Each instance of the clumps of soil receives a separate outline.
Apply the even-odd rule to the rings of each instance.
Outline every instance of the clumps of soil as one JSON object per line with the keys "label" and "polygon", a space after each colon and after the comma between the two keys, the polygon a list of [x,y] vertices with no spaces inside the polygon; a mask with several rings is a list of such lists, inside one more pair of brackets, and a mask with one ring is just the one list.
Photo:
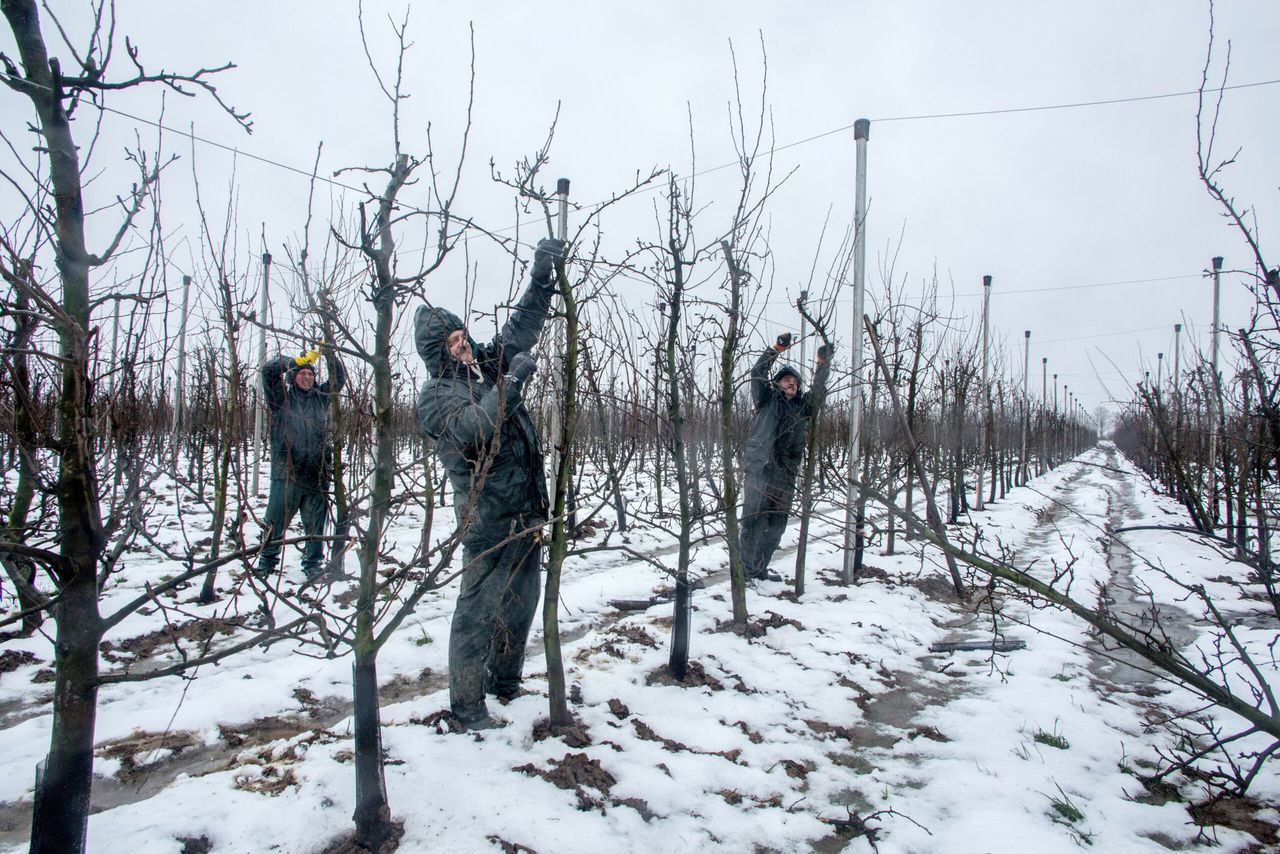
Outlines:
{"label": "clumps of soil", "polygon": [[[131,736],[105,743],[95,749],[95,756],[118,760],[121,764],[116,776],[122,783],[129,784],[146,775],[160,761],[177,756],[192,748],[201,746],[201,742],[194,733],[186,732],[151,733],[135,731]],[[162,750],[163,754],[157,755]]]}
{"label": "clumps of soil", "polygon": [[1138,795],[1135,800],[1141,803],[1147,803],[1159,806],[1172,802],[1181,802],[1182,798],[1177,786],[1162,779],[1150,777],[1141,777],[1140,779],[1146,791]]}
{"label": "clumps of soil", "polygon": [[908,740],[912,740],[922,737],[935,742],[949,742],[951,739],[943,734],[937,729],[931,726],[926,725],[911,730],[907,735]]}
{"label": "clumps of soil", "polygon": [[281,769],[274,766],[266,766],[257,774],[248,773],[235,775],[234,788],[244,791],[271,796],[277,796],[286,789],[299,784],[292,768]]}
{"label": "clumps of soil", "polygon": [[562,739],[568,747],[580,749],[591,746],[593,742],[586,726],[579,722],[567,725],[553,725],[547,718],[535,722],[533,729],[533,738],[537,741],[543,741],[552,738]]}
{"label": "clumps of soil", "polygon": [[182,844],[181,854],[209,854],[213,849],[212,843],[207,836],[203,836],[197,837],[177,837],[176,840]]}
{"label": "clumps of soil", "polygon": [[658,646],[657,640],[642,627],[634,624],[622,623],[611,627],[605,634],[604,640],[596,645],[584,648],[574,655],[574,660],[584,664],[589,658],[597,653],[604,653],[615,659],[623,660],[629,657],[625,647],[630,644],[652,649]]}
{"label": "clumps of soil", "polygon": [[409,720],[410,724],[434,727],[437,734],[462,734],[467,732],[466,728],[452,713],[450,709],[442,709],[425,717],[411,716]]}
{"label": "clumps of soil", "polygon": [[793,779],[805,779],[810,772],[817,768],[811,761],[799,762],[787,759],[782,759],[779,763],[783,768],[786,774]]}
{"label": "clumps of soil", "polygon": [[763,736],[750,728],[746,722],[740,720],[732,724],[745,734],[751,743],[757,745],[763,743]]}
{"label": "clumps of soil", "polygon": [[330,697],[321,698],[305,687],[296,687],[292,693],[293,697],[314,720],[318,720],[341,714],[346,710],[347,704],[342,698]]}
{"label": "clumps of soil", "polygon": [[587,792],[588,788],[594,789],[606,797],[617,780],[595,760],[584,753],[568,753],[560,760],[551,759],[551,769],[539,769],[531,763],[513,768],[512,770],[547,780],[559,788],[574,791],[578,798],[578,809],[583,810],[595,809],[603,805],[601,800],[593,797]]}
{"label": "clumps of soil", "polygon": [[773,611],[766,611],[766,616],[748,623],[746,636],[752,638],[764,636],[768,630],[780,628],[784,626],[790,626],[799,631],[803,631],[804,627],[798,620],[787,618]]}
{"label": "clumps of soil", "polygon": [[1227,827],[1252,835],[1261,845],[1257,851],[1272,851],[1280,836],[1280,829],[1274,820],[1266,820],[1258,816],[1265,806],[1253,798],[1230,795],[1223,795],[1202,803],[1189,805],[1188,811],[1196,825],[1202,827]]}
{"label": "clumps of soil", "polygon": [[643,721],[638,718],[633,718],[632,723],[638,738],[642,740],[657,742],[670,752],[688,752],[693,754],[709,756],[719,756],[737,764],[742,750],[736,749],[725,751],[703,751],[692,748],[680,742],[659,735]]}
{"label": "clumps of soil", "polygon": [[857,745],[857,733],[853,728],[817,720],[805,720],[804,723],[814,732],[820,735],[832,735],[846,740]]}
{"label": "clumps of soil", "polygon": [[950,580],[938,575],[930,575],[925,577],[912,579],[909,584],[919,590],[928,598],[933,600],[956,601],[956,596],[954,586]]}
{"label": "clumps of soil", "polygon": [[609,529],[609,523],[600,518],[593,518],[585,521],[574,528],[571,534],[570,539],[577,541],[591,538],[597,531]]}
{"label": "clumps of soil", "polygon": [[240,727],[221,723],[218,728],[220,736],[228,746],[234,748],[250,747],[284,739],[292,739],[309,728],[298,719],[274,716],[265,716]]}
{"label": "clumps of soil", "polygon": [[362,845],[353,836],[346,836],[323,849],[319,854],[391,854],[397,850],[404,833],[404,823],[400,821],[390,821],[387,838],[378,845],[376,851]]}
{"label": "clumps of soil", "polygon": [[443,678],[437,678],[437,674],[430,668],[424,668],[414,679],[402,674],[396,676],[378,689],[379,699],[382,704],[389,704],[420,696],[444,685]]}
{"label": "clumps of soil", "polygon": [[741,805],[745,800],[749,800],[757,807],[766,808],[782,806],[781,795],[774,795],[766,799],[759,798],[752,796],[745,796],[739,791],[735,789],[727,789],[716,792],[729,804],[735,806]]}
{"label": "clumps of soil", "polygon": [[631,713],[628,707],[617,698],[611,698],[608,702],[610,712],[619,720],[623,720],[630,716]]}
{"label": "clumps of soil", "polygon": [[29,651],[23,650],[6,650],[0,654],[0,674],[11,672],[23,666],[40,663],[42,660]]}
{"label": "clumps of soil", "polygon": [[527,846],[517,843],[510,842],[496,835],[489,835],[485,839],[495,845],[499,846],[505,854],[538,854],[535,850]]}
{"label": "clumps of soil", "polygon": [[43,684],[55,681],[56,677],[55,671],[51,668],[43,668],[34,673],[30,681],[35,684]]}
{"label": "clumps of soil", "polygon": [[724,689],[722,683],[714,677],[706,673],[704,667],[698,661],[689,661],[686,666],[686,673],[684,679],[678,680],[673,677],[665,665],[651,672],[646,679],[646,685],[662,685],[686,687],[707,687],[713,691],[719,691]]}
{"label": "clumps of soil", "polygon": [[103,641],[100,645],[100,651],[104,659],[112,663],[129,664],[149,658],[162,647],[179,649],[183,641],[196,644],[206,644],[218,635],[228,635],[244,624],[247,615],[238,615],[228,618],[217,617],[201,618],[182,623],[169,623],[157,630],[132,638],[121,641]]}
{"label": "clumps of soil", "polygon": [[265,745],[239,753],[228,766],[242,770],[234,776],[234,785],[237,789],[276,797],[287,788],[298,785],[298,781],[292,768],[288,767],[302,760],[312,744],[333,742],[337,738],[322,731],[313,731],[302,736],[278,743]]}
{"label": "clumps of soil", "polygon": [[611,635],[619,637],[629,642],[648,648],[657,648],[658,641],[641,626],[627,623],[622,623],[613,626],[609,631]]}

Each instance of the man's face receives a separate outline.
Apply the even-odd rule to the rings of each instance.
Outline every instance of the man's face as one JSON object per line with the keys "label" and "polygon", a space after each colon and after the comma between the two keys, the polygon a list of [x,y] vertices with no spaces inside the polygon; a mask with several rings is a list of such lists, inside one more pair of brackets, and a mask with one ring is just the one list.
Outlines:
{"label": "man's face", "polygon": [[315,384],[315,374],[313,370],[309,368],[302,368],[295,372],[293,383],[296,387],[303,391],[309,391]]}
{"label": "man's face", "polygon": [[787,400],[793,399],[798,392],[799,388],[798,380],[793,376],[788,374],[782,377],[778,382],[778,386]]}
{"label": "man's face", "polygon": [[447,350],[454,359],[465,365],[471,364],[474,359],[474,354],[465,329],[458,329],[449,334],[446,343]]}

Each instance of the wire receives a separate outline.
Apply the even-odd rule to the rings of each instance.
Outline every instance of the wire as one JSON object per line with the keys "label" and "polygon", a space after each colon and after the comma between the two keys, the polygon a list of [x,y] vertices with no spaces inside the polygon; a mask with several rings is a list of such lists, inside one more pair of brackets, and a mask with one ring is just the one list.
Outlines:
{"label": "wire", "polygon": [[[870,120],[876,123],[932,120],[1015,114],[1155,101],[1201,94],[1201,89],[1141,96],[1007,108],[883,117]],[[143,118],[118,109],[91,102],[98,109],[175,134],[309,178],[314,178],[335,187],[362,194],[363,189],[293,166],[188,132],[168,127],[159,122]],[[850,124],[768,149],[762,154],[772,154],[853,129],[854,125]],[[1280,84],[1280,78],[1255,82],[1220,86],[1207,91],[1230,91]],[[689,180],[738,165],[739,160],[697,171],[683,180]],[[425,210],[400,202],[402,208],[429,215],[439,215],[439,212]],[[38,85],[19,77],[0,71],[0,77],[17,80],[27,85]],[[604,201],[581,206],[579,209],[598,208],[610,202]],[[493,230],[495,234],[513,230],[519,227],[518,223],[510,227]],[[637,194],[657,190],[656,186],[647,190],[640,190]]]}
{"label": "wire", "polygon": [[[993,289],[993,296],[1079,290],[1106,287],[1203,278],[1203,273],[1197,273],[1138,279],[1043,287],[1011,290]],[[954,297],[982,297],[984,292],[964,292],[951,294],[940,293],[937,299],[942,300]],[[768,305],[794,305],[793,301],[774,300],[766,303]],[[852,301],[853,297],[837,298],[836,303],[847,303]]]}

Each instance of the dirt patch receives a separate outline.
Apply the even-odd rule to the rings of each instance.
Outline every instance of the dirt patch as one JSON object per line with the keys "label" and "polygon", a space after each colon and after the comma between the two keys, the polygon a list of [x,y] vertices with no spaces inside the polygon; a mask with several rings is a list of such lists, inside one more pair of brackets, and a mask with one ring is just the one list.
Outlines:
{"label": "dirt patch", "polygon": [[773,611],[766,611],[766,616],[750,622],[745,633],[748,638],[763,637],[771,629],[777,629],[787,626],[793,627],[798,631],[803,631],[804,627],[798,620],[787,618]]}
{"label": "dirt patch", "polygon": [[575,791],[578,798],[578,808],[582,810],[593,809],[602,806],[602,802],[589,794],[586,790],[591,787],[606,797],[617,780],[595,760],[584,753],[567,753],[561,760],[551,759],[551,769],[540,769],[531,763],[513,768],[512,770],[547,780],[559,788]]}
{"label": "dirt patch", "polygon": [[616,698],[611,698],[608,702],[609,710],[617,719],[622,720],[630,716],[631,712],[626,705]]}
{"label": "dirt patch", "polygon": [[643,740],[656,742],[662,744],[665,749],[672,752],[688,752],[694,754],[708,756],[718,756],[736,764],[741,754],[741,750],[735,749],[724,751],[703,751],[692,748],[680,742],[659,735],[643,721],[635,717],[632,721],[637,737]]}
{"label": "dirt patch", "polygon": [[7,650],[0,654],[0,674],[11,672],[23,666],[40,663],[43,661],[29,651],[23,650]]}
{"label": "dirt patch", "polygon": [[858,736],[857,731],[853,728],[817,720],[805,720],[804,723],[814,732],[821,735],[832,735],[836,737],[841,738],[856,744]]}
{"label": "dirt patch", "polygon": [[786,759],[782,759],[779,763],[790,778],[803,780],[816,767],[811,761],[802,762]]}
{"label": "dirt patch", "polygon": [[1275,845],[1280,839],[1280,828],[1274,820],[1266,820],[1258,816],[1265,809],[1265,805],[1251,798],[1227,795],[1203,803],[1190,805],[1188,811],[1197,825],[1201,827],[1225,827],[1244,832],[1254,837],[1261,845],[1258,851],[1275,851]]}
{"label": "dirt patch", "polygon": [[685,679],[677,680],[671,675],[666,666],[661,667],[650,673],[646,679],[646,685],[671,685],[683,687],[707,687],[714,691],[724,690],[723,685],[718,679],[706,673],[704,668],[698,661],[691,661],[687,663]]}
{"label": "dirt patch", "polygon": [[568,725],[552,725],[549,720],[543,719],[535,723],[533,729],[533,738],[537,741],[543,741],[552,738],[562,739],[569,747],[581,749],[590,746],[593,742],[589,735],[587,727],[579,722]]}
{"label": "dirt patch", "polygon": [[404,824],[400,821],[390,821],[388,838],[379,845],[376,851],[372,850],[356,841],[354,836],[345,837],[325,847],[319,854],[391,854],[397,850],[404,833]]}
{"label": "dirt patch", "polygon": [[272,766],[265,766],[259,774],[242,774],[235,776],[234,787],[239,790],[272,796],[277,796],[286,789],[297,784],[296,776],[291,768],[281,769]]}
{"label": "dirt patch", "polygon": [[117,760],[122,764],[115,776],[123,783],[129,784],[150,773],[156,764],[178,756],[192,749],[201,747],[203,742],[192,732],[147,733],[139,731],[125,738],[101,744],[95,751],[97,757]]}
{"label": "dirt patch", "polygon": [[934,727],[925,725],[911,730],[907,735],[908,740],[913,740],[917,738],[923,738],[937,742],[949,742],[951,739],[943,734]]}
{"label": "dirt patch", "polygon": [[489,842],[500,847],[504,854],[538,854],[535,850],[530,847],[508,841],[496,835],[490,835],[485,838]]}
{"label": "dirt patch", "polygon": [[594,655],[602,652],[617,660],[623,660],[629,657],[628,644],[652,649],[658,647],[658,641],[642,627],[632,624],[617,624],[604,631],[604,639],[599,643],[579,650],[574,656],[574,660],[581,664],[586,662]]}
{"label": "dirt patch", "polygon": [[447,683],[446,678],[438,674],[430,668],[425,668],[415,677],[411,678],[404,675],[398,675],[385,684],[380,686],[378,692],[380,702],[384,704],[396,702],[416,697],[444,687]]}
{"label": "dirt patch", "polygon": [[954,586],[950,579],[937,575],[931,575],[920,578],[914,578],[907,583],[921,592],[928,598],[932,600],[951,601],[957,601]]}
{"label": "dirt patch", "polygon": [[224,724],[218,726],[220,736],[230,748],[245,748],[294,737],[311,728],[308,723],[296,717],[267,716],[240,726]]}
{"label": "dirt patch", "polygon": [[467,732],[466,728],[452,713],[450,709],[443,709],[430,714],[425,717],[411,716],[409,720],[409,724],[433,727],[437,734],[462,734]]}
{"label": "dirt patch", "polygon": [[182,844],[181,854],[209,854],[213,849],[212,843],[206,835],[199,837],[178,837],[176,840]]}
{"label": "dirt patch", "polygon": [[170,623],[152,632],[121,641],[103,641],[100,645],[100,651],[104,659],[113,663],[126,665],[150,658],[162,647],[171,648],[179,652],[189,652],[183,649],[183,640],[190,644],[207,645],[214,637],[229,635],[244,624],[249,615],[239,615],[229,618],[210,617],[193,620],[183,623]]}

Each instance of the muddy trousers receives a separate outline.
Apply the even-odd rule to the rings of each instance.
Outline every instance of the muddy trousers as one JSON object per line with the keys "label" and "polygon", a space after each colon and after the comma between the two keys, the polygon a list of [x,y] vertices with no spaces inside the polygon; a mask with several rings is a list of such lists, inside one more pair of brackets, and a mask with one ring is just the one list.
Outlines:
{"label": "muddy trousers", "polygon": [[[272,478],[266,514],[264,518],[266,543],[259,554],[258,572],[263,574],[275,571],[279,562],[283,536],[294,515],[300,512],[304,532],[308,536],[323,536],[328,506],[327,488],[321,483],[306,484],[296,479],[278,479]],[[324,543],[319,540],[309,540],[303,544],[302,570],[309,576],[319,571],[323,560]]]}
{"label": "muddy trousers", "polygon": [[453,714],[465,722],[477,721],[486,714],[484,699],[486,692],[502,697],[514,697],[519,688],[526,644],[540,595],[542,546],[532,533],[517,538],[484,554],[485,548],[465,547],[462,580],[451,628],[449,651],[450,699]]}
{"label": "muddy trousers", "polygon": [[794,492],[793,485],[770,483],[770,477],[759,478],[750,475],[745,479],[743,513],[740,524],[740,545],[746,578],[762,579],[767,575],[768,566],[785,530]]}

